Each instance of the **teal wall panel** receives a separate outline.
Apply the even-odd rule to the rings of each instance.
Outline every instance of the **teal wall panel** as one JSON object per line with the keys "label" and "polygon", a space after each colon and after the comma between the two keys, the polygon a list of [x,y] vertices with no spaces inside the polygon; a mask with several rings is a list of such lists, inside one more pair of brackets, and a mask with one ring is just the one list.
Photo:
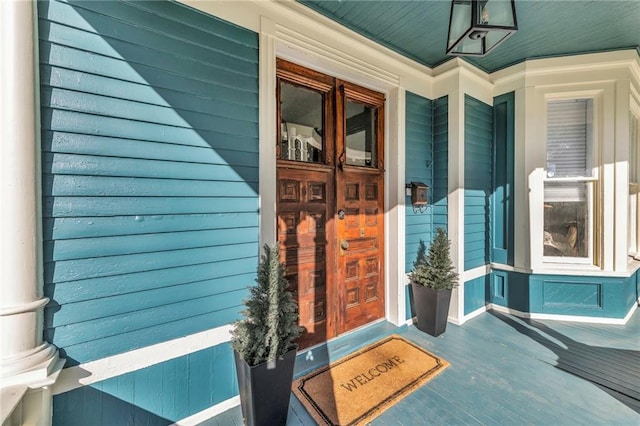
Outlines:
{"label": "teal wall panel", "polygon": [[168,425],[235,396],[238,392],[233,357],[229,344],[222,344],[181,357],[54,396],[53,424],[66,426],[107,425]]}
{"label": "teal wall panel", "polygon": [[431,191],[432,195],[432,211],[434,231],[439,227],[448,230],[448,96],[434,100],[433,127],[433,187]]}
{"label": "teal wall panel", "polygon": [[598,317],[623,318],[629,311],[634,303],[631,296],[634,292],[632,282],[634,278],[611,277],[565,276],[534,275],[530,277],[531,285],[531,307],[532,311],[554,314],[579,315]]}
{"label": "teal wall panel", "polygon": [[467,315],[485,306],[488,299],[488,288],[490,280],[490,275],[485,275],[472,280],[464,282],[464,314]]}
{"label": "teal wall panel", "polygon": [[[228,324],[236,319],[249,285],[253,283],[259,254],[258,170],[258,35],[175,2],[97,2],[47,1],[38,3],[43,186],[44,292],[51,300],[45,311],[44,338],[60,348],[68,367]],[[175,411],[150,410],[156,415],[173,420],[192,414],[179,389],[184,386],[169,368],[151,374],[166,382],[166,394],[176,398]],[[127,388],[127,377],[102,383],[100,392]],[[159,401],[151,392],[141,391],[138,380],[137,390],[124,399]],[[219,387],[235,380],[231,372],[222,370]],[[189,362],[174,369],[190,375]],[[95,389],[77,390],[90,399]],[[58,413],[65,411],[65,403],[55,404]],[[72,396],[55,398],[73,404]],[[125,424],[105,419],[101,424]],[[235,390],[226,392],[223,399],[233,396]],[[175,380],[176,390],[167,384]]]}
{"label": "teal wall panel", "polygon": [[[406,109],[405,182],[419,181],[429,185],[428,199],[429,205],[424,213],[414,212],[410,202],[410,197],[405,198],[405,272],[411,272],[416,257],[419,244],[421,240],[429,245],[437,228],[441,227],[447,231],[448,163],[448,97],[443,97],[432,101],[407,91],[406,98]],[[414,317],[411,287],[405,286],[406,300],[406,320]]]}
{"label": "teal wall panel", "polygon": [[489,248],[490,212],[489,200],[492,188],[492,175],[493,161],[492,157],[493,135],[493,108],[465,94],[465,139],[464,154],[465,158],[464,171],[464,202],[465,206],[464,221],[464,269],[468,270],[490,263]]}
{"label": "teal wall panel", "polygon": [[412,285],[410,284],[405,286],[405,302],[406,318],[404,319],[408,320],[414,317],[415,313],[413,299]]}
{"label": "teal wall panel", "polygon": [[491,249],[490,257],[492,262],[513,265],[514,261],[514,134],[515,118],[514,93],[512,92],[494,98],[494,121],[493,128],[494,132],[493,147],[493,177],[492,194],[490,200],[491,222],[490,233]]}
{"label": "teal wall panel", "polygon": [[637,298],[636,282],[638,274],[637,270],[631,277],[573,276],[526,274],[494,269],[491,274],[491,280],[489,286],[489,302],[523,312],[582,316],[598,318],[611,318],[620,319],[625,317],[636,302]]}
{"label": "teal wall panel", "polygon": [[[405,172],[405,182],[422,182],[429,186],[429,192],[428,196],[429,204],[433,202],[433,109],[433,101],[407,91],[406,95]],[[405,203],[405,271],[411,272],[420,241],[424,241],[427,245],[431,242],[433,233],[433,218],[431,205],[424,212],[414,211],[410,197],[406,196]]]}

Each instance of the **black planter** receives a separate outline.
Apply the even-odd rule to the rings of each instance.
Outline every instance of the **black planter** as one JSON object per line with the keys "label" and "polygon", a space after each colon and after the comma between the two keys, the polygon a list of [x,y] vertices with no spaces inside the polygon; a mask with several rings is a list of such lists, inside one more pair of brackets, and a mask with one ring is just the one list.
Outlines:
{"label": "black planter", "polygon": [[285,425],[287,419],[297,347],[295,347],[275,362],[275,368],[268,368],[267,362],[252,367],[239,357],[238,353],[234,351],[235,362],[243,416],[246,426],[260,426]]}
{"label": "black planter", "polygon": [[417,321],[416,325],[418,329],[433,336],[438,336],[446,331],[448,313],[452,290],[434,290],[412,282],[413,298]]}

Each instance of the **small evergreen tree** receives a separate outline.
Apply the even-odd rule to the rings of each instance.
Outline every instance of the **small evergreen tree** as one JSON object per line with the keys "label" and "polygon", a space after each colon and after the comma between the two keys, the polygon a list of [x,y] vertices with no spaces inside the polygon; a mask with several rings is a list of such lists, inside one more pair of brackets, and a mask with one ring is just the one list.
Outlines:
{"label": "small evergreen tree", "polygon": [[244,302],[246,308],[242,313],[245,318],[235,323],[235,328],[232,332],[232,347],[249,365],[254,366],[267,361],[272,362],[281,357],[293,347],[293,342],[300,334],[302,330],[298,325],[298,306],[288,288],[288,283],[284,276],[285,272],[284,266],[279,260],[279,243],[272,247],[264,245],[264,252],[258,270],[256,281],[257,285],[250,288],[250,295]]}
{"label": "small evergreen tree", "polygon": [[425,242],[421,240],[414,267],[409,277],[412,282],[437,290],[453,289],[458,283],[458,274],[454,272],[453,264],[450,255],[450,242],[445,231],[439,227],[436,236],[430,245],[428,255],[426,252]]}

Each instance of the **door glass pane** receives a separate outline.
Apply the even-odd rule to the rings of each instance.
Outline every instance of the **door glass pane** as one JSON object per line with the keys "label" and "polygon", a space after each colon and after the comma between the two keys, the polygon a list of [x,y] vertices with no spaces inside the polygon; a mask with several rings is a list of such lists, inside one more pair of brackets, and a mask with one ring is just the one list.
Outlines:
{"label": "door glass pane", "polygon": [[370,167],[377,167],[377,155],[376,151],[377,143],[377,108],[368,106],[351,100],[347,100],[346,105],[346,164],[350,165]]}
{"label": "door glass pane", "polygon": [[323,113],[324,96],[320,93],[282,81],[280,81],[280,108],[281,144],[280,159],[308,162],[324,162]]}

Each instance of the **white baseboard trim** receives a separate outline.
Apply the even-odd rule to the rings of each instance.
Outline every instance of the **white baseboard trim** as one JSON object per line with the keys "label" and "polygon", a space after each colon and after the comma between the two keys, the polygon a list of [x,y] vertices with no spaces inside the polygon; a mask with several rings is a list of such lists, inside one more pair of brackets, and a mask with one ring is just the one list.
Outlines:
{"label": "white baseboard trim", "polygon": [[55,395],[70,391],[77,388],[91,384],[177,358],[230,341],[232,325],[226,325],[217,328],[164,342],[105,358],[63,369],[53,388],[53,394]]}
{"label": "white baseboard trim", "polygon": [[485,305],[470,313],[464,316],[462,320],[462,324],[484,313],[488,311],[488,307],[489,306]]}
{"label": "white baseboard trim", "polygon": [[174,423],[170,426],[196,426],[203,422],[212,418],[240,404],[240,396],[236,396],[231,398],[206,409]]}
{"label": "white baseboard trim", "polygon": [[616,318],[607,318],[597,317],[581,316],[550,314],[522,312],[517,310],[494,304],[487,304],[487,310],[493,310],[504,313],[527,319],[578,322],[597,324],[622,325],[626,324],[639,305],[634,304],[629,312],[625,317],[620,319]]}

